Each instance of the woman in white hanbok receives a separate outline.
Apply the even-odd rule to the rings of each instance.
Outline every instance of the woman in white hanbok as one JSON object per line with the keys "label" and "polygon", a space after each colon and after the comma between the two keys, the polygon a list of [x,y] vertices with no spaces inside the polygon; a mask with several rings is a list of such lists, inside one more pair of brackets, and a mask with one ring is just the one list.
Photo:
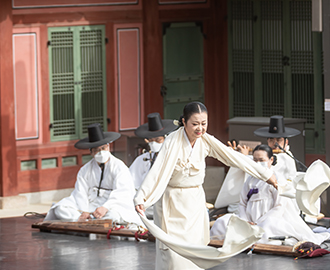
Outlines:
{"label": "woman in white hanbok", "polygon": [[[283,196],[279,196],[278,190],[253,176],[249,176],[244,184],[240,197],[239,212],[239,217],[251,223],[259,226],[263,228],[265,232],[262,238],[257,242],[278,245],[283,243],[279,239],[285,239],[285,245],[293,245],[299,241],[309,241],[319,245],[330,237],[329,233],[315,234],[298,214],[293,200]],[[272,150],[268,145],[258,145],[253,152],[253,160],[270,169],[271,165],[275,165]],[[210,233],[211,237],[217,237],[222,238],[226,231],[228,222],[232,214],[228,214],[217,219],[211,229]],[[275,172],[279,186],[285,185],[286,179]]]}
{"label": "woman in white hanbok", "polygon": [[[155,236],[163,242],[157,240],[156,263],[156,269],[200,269],[196,264],[204,268],[208,268],[222,261],[215,262],[209,256],[206,261],[194,260],[197,249],[179,253],[190,259],[188,260],[170,249],[179,250],[175,244],[168,246],[167,238],[177,240],[181,243],[186,243],[185,250],[189,249],[189,245],[207,245],[209,241],[209,219],[205,205],[205,194],[202,186],[205,174],[205,157],[211,156],[230,166],[238,167],[252,175],[277,187],[276,178],[270,170],[259,165],[243,155],[227,147],[215,138],[207,133],[207,111],[205,106],[197,101],[185,105],[182,122],[183,126],[176,131],[171,133],[166,139],[153,166],[139,189],[135,198],[136,209],[149,229],[153,226],[143,217],[145,209],[155,203],[154,210],[154,223],[161,228],[161,232]],[[248,234],[243,242],[246,248],[257,240],[252,240]],[[219,256],[233,256],[235,252],[227,252],[234,249],[227,249]],[[201,250],[202,257],[208,255],[213,252]]]}

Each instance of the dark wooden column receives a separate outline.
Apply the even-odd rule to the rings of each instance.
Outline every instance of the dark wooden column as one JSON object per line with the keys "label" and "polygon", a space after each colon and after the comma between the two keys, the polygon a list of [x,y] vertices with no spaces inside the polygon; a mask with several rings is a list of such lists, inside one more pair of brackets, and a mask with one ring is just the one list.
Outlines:
{"label": "dark wooden column", "polygon": [[224,142],[228,141],[228,136],[227,121],[229,117],[229,104],[228,81],[228,48],[227,1],[220,1],[215,0],[211,1],[210,14],[210,18],[206,23],[204,32],[206,36],[204,44],[205,44],[204,54],[205,62],[205,103],[209,112],[209,123],[208,132]]}
{"label": "dark wooden column", "polygon": [[162,51],[162,26],[159,18],[158,1],[153,1],[143,0],[143,38],[144,60],[144,97],[145,117],[145,121],[147,121],[147,114],[153,112],[159,112],[163,117],[163,99],[160,94],[160,88],[163,83]]}
{"label": "dark wooden column", "polygon": [[[229,117],[228,67],[228,48],[227,1],[212,0],[210,10],[210,19],[205,22],[204,34],[206,35],[204,44],[205,44],[204,54],[205,62],[205,104],[207,107],[209,114],[209,123],[208,132],[213,135],[221,141],[226,144],[228,137],[228,128],[227,121]],[[220,163],[216,160],[212,158],[207,158],[207,165],[212,166],[219,166]]]}
{"label": "dark wooden column", "polygon": [[[323,42],[324,64],[324,96],[325,100],[330,99],[330,76],[329,78],[330,72],[330,52],[328,49],[330,46],[330,36],[329,32],[330,28],[330,2],[327,1],[323,1],[322,5],[323,17]],[[325,136],[326,140],[326,160],[329,165],[330,163],[330,113],[325,107],[325,122],[326,134]]]}
{"label": "dark wooden column", "polygon": [[[330,44],[330,1],[322,1],[322,6],[323,28],[323,39],[324,75],[324,96],[325,100],[329,100],[330,98],[330,50],[329,52]],[[324,115],[325,115],[325,124],[326,156],[326,161],[329,166],[330,162],[330,111],[326,108]],[[330,210],[330,191],[329,187],[327,191],[326,213],[323,213],[327,216],[329,216]]]}
{"label": "dark wooden column", "polygon": [[14,97],[13,74],[13,61],[12,38],[12,28],[13,30],[11,0],[1,1],[0,16],[0,197],[13,196],[18,194],[17,171],[17,159],[15,133],[15,108]]}

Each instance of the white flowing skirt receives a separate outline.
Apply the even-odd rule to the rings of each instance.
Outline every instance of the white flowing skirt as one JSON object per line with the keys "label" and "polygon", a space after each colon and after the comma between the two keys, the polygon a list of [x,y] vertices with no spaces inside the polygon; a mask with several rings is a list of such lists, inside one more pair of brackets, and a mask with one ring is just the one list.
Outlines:
{"label": "white flowing skirt", "polygon": [[[155,204],[154,215],[155,224],[164,230],[169,235],[178,240],[193,244],[202,245],[207,245],[209,241],[209,220],[205,203],[205,194],[202,186],[187,188],[173,188],[168,186],[162,198]],[[156,270],[162,270],[169,269],[173,270],[178,269],[202,269],[189,260],[179,255],[157,240],[156,243]]]}

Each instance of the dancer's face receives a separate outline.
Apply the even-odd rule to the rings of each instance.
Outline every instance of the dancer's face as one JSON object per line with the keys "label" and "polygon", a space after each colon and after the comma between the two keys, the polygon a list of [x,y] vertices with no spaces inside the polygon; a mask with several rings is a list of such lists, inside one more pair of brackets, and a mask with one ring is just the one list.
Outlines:
{"label": "dancer's face", "polygon": [[192,114],[190,118],[189,118],[186,123],[184,119],[183,118],[183,122],[185,130],[189,140],[193,145],[196,140],[196,139],[201,137],[202,135],[206,133],[208,124],[208,116],[206,112],[201,112],[203,113],[198,113]]}

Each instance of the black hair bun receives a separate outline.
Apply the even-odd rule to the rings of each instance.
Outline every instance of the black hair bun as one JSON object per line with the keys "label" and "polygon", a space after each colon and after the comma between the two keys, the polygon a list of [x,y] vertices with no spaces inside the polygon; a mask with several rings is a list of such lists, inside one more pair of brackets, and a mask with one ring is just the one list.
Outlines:
{"label": "black hair bun", "polygon": [[178,123],[179,127],[180,127],[184,126],[183,121],[184,117],[182,114],[179,118]]}

